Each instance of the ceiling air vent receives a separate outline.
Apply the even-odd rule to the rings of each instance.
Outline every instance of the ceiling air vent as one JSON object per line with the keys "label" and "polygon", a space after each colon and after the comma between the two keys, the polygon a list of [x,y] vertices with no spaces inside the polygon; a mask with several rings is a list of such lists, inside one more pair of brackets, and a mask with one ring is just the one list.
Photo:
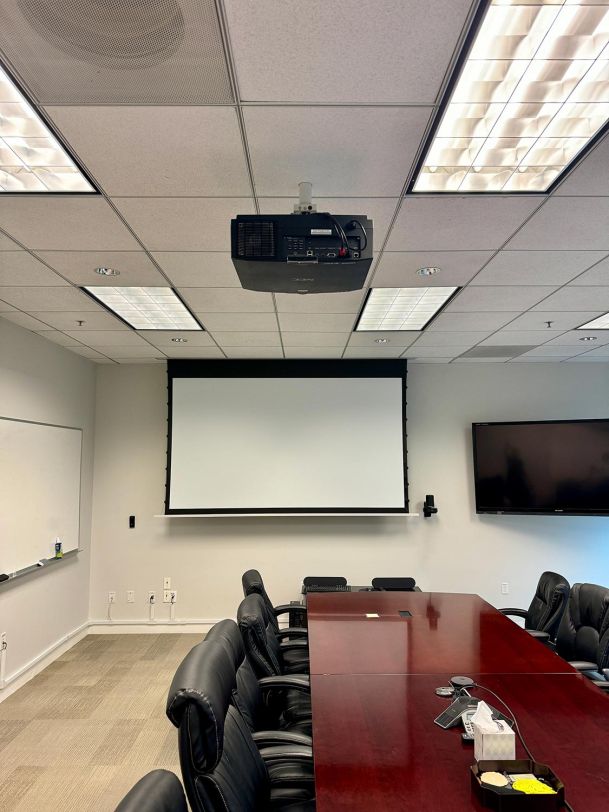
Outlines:
{"label": "ceiling air vent", "polygon": [[274,223],[271,221],[238,221],[237,226],[237,255],[241,258],[247,259],[262,258],[271,258],[275,256],[275,234]]}

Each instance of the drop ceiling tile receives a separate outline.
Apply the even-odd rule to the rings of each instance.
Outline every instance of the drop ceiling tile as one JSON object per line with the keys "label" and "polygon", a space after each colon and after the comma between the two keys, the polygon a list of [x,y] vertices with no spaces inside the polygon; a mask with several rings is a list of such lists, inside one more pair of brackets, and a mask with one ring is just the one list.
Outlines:
{"label": "drop ceiling tile", "polygon": [[[130,330],[128,326],[118,319],[100,308],[98,312],[81,311],[59,312],[41,311],[43,312],[33,311],[32,315],[55,329],[66,331],[97,330]],[[80,320],[83,324],[79,325]]]}
{"label": "drop ceiling tile", "polygon": [[607,252],[609,248],[609,197],[552,197],[542,207],[508,244],[508,249],[559,250],[599,250]]}
{"label": "drop ceiling tile", "polygon": [[561,357],[559,358],[568,357],[580,354],[587,351],[587,347],[582,345],[580,348],[554,345],[543,345],[523,354],[523,357]]}
{"label": "drop ceiling tile", "polygon": [[433,103],[438,92],[448,63],[468,14],[470,4],[464,0],[435,0],[424,4],[410,0],[344,0],[337,5],[320,0],[310,0],[305,4],[292,0],[259,0],[254,4],[230,0],[226,7],[242,99],[257,101],[412,103]]}
{"label": "drop ceiling tile", "polygon": [[494,312],[486,313],[482,312],[452,313],[443,312],[435,319],[427,329],[431,331],[454,332],[475,332],[490,331],[499,329],[518,316],[520,312]]}
{"label": "drop ceiling tile", "polygon": [[[500,251],[476,277],[474,281],[475,285],[522,285],[526,286],[541,285],[551,285],[558,286],[568,282],[604,257],[604,252],[600,251]],[[609,284],[609,271],[607,277]]]}
{"label": "drop ceiling tile", "polygon": [[254,106],[244,108],[245,123],[257,194],[264,196],[298,195],[298,182],[304,179],[313,183],[313,196],[399,196],[424,133],[432,108],[419,107],[349,107]]}
{"label": "drop ceiling tile", "polygon": [[241,348],[248,347],[252,348],[269,347],[280,347],[281,345],[279,330],[265,332],[256,332],[238,331],[228,332],[218,331],[213,333],[214,340],[224,349],[231,347],[237,347]]}
{"label": "drop ceiling tile", "polygon": [[0,312],[8,312],[13,311],[17,308],[15,308],[7,303],[0,299]]}
{"label": "drop ceiling tile", "polygon": [[461,363],[465,364],[476,363],[494,363],[496,364],[509,362],[511,359],[508,357],[498,357],[496,358],[492,357],[490,358],[455,358],[451,363]]}
{"label": "drop ceiling tile", "polygon": [[[379,197],[375,198],[367,197],[355,198],[351,197],[337,198],[326,197],[322,198],[317,197],[313,188],[313,199],[319,211],[327,211],[333,214],[337,214],[357,216],[366,216],[373,221],[373,246],[379,249],[384,240],[392,218],[399,200],[397,197]],[[273,214],[292,213],[294,205],[298,197],[298,188],[296,183],[296,189],[290,193],[289,197],[274,197],[258,198],[261,214]]]}
{"label": "drop ceiling tile", "polygon": [[567,311],[572,312],[598,310],[605,312],[609,310],[609,286],[573,286],[569,285],[557,291],[534,307],[533,311]]}
{"label": "drop ceiling tile", "polygon": [[[106,193],[111,196],[247,196],[251,191],[236,111],[233,107],[215,106],[104,106],[46,107],[47,112]],[[99,136],[103,133],[112,133],[111,137]]]}
{"label": "drop ceiling tile", "polygon": [[[605,345],[589,350],[589,345],[584,343],[582,346],[587,358],[588,357],[599,358],[609,358],[609,345]],[[569,352],[563,353],[566,355],[581,355],[581,352],[571,352],[576,348],[569,348]],[[557,351],[560,348],[556,347]],[[563,347],[564,351],[567,348]]]}
{"label": "drop ceiling tile", "polygon": [[602,357],[594,356],[582,355],[569,358],[561,359],[566,363],[577,362],[600,363],[609,364],[609,357]]}
{"label": "drop ceiling tile", "polygon": [[408,358],[408,365],[413,364],[447,364],[452,362],[453,358],[437,358]]}
{"label": "drop ceiling tile", "polygon": [[207,251],[230,252],[230,220],[240,214],[254,214],[252,198],[136,198],[116,197],[113,201],[136,233],[149,250],[154,252]]}
{"label": "drop ceiling tile", "polygon": [[19,250],[20,246],[12,240],[6,235],[0,232],[0,251],[12,251]]}
{"label": "drop ceiling tile", "polygon": [[29,248],[39,250],[137,250],[139,245],[106,201],[98,196],[88,196],[74,197],[58,195],[24,195],[0,196],[0,223],[9,234]]}
{"label": "drop ceiling tile", "polygon": [[526,310],[555,291],[557,286],[476,286],[470,285],[460,291],[457,295],[445,309],[445,313],[519,311]]}
{"label": "drop ceiling tile", "polygon": [[278,328],[277,319],[275,313],[222,313],[196,312],[197,319],[204,325],[205,329],[213,333],[217,331],[276,331]]}
{"label": "drop ceiling tile", "polygon": [[[593,350],[601,346],[609,344],[609,330],[588,331],[574,330],[562,334],[548,342],[547,346],[560,346],[582,348]],[[594,341],[584,341],[584,337],[593,337]]]}
{"label": "drop ceiling tile", "polygon": [[[371,283],[373,287],[406,287],[461,286],[467,284],[493,255],[493,251],[430,251],[426,252],[386,251],[382,255]],[[440,267],[441,272],[432,276],[419,276],[416,272],[420,267]]]}
{"label": "drop ceiling tile", "polygon": [[284,357],[281,347],[226,347],[224,350],[228,358],[265,358],[280,359]]}
{"label": "drop ceiling tile", "polygon": [[213,342],[209,333],[202,331],[174,331],[170,330],[166,331],[147,330],[145,331],[137,331],[138,336],[157,347],[164,349],[169,347],[172,348],[176,346],[176,342],[173,341],[174,338],[185,338],[190,347],[212,346]]}
{"label": "drop ceiling tile", "polygon": [[470,349],[470,345],[463,345],[443,346],[439,347],[418,345],[420,344],[416,342],[412,345],[404,352],[404,357],[411,357],[426,358],[437,357],[444,358],[448,357],[453,358],[458,356]]}
{"label": "drop ceiling tile", "polygon": [[422,333],[416,344],[417,347],[442,347],[449,348],[453,345],[471,347],[477,345],[489,336],[490,330],[484,331],[447,332],[435,331],[426,331]]}
{"label": "drop ceiling tile", "polygon": [[124,359],[122,358],[115,361],[110,359],[106,360],[98,360],[97,363],[108,363],[124,365],[131,365],[135,364],[140,365],[144,364],[147,365],[161,365],[166,364],[166,358],[162,357],[156,358],[149,358],[129,359],[131,358]]}
{"label": "drop ceiling tile", "polygon": [[571,285],[577,286],[600,285],[600,286],[609,285],[609,258],[605,258],[603,261],[599,262],[594,266],[576,278],[572,280]]}
{"label": "drop ceiling tile", "polygon": [[118,345],[93,347],[112,359],[116,360],[121,358],[138,359],[136,358],[157,357],[167,354],[155,347],[145,344],[141,345]]}
{"label": "drop ceiling tile", "polygon": [[339,347],[343,348],[346,344],[350,334],[346,332],[345,333],[331,332],[282,332],[282,339],[284,347]]}
{"label": "drop ceiling tile", "polygon": [[[503,328],[507,331],[532,331],[551,332],[558,331],[563,332],[577,327],[600,315],[603,312],[599,310],[573,313],[563,312],[533,310],[518,316]],[[549,320],[551,327],[546,326]]]}
{"label": "drop ceiling tile", "polygon": [[344,358],[398,358],[406,351],[402,348],[383,345],[376,347],[348,346],[343,355]]}
{"label": "drop ceiling tile", "polygon": [[36,331],[44,330],[47,325],[39,320],[28,314],[16,311],[17,312],[3,312],[1,317],[29,330]]}
{"label": "drop ceiling tile", "polygon": [[169,277],[175,287],[241,287],[240,283],[229,252],[155,252],[153,256],[155,260]]}
{"label": "drop ceiling tile", "polygon": [[488,338],[481,342],[481,346],[530,345],[541,345],[561,335],[560,331],[552,330],[533,330],[529,331],[525,330],[518,332],[514,330],[503,329],[495,333]]}
{"label": "drop ceiling tile", "polygon": [[343,351],[343,347],[284,347],[285,358],[313,359],[318,358],[340,358]]}
{"label": "drop ceiling tile", "polygon": [[282,331],[299,331],[326,332],[346,332],[352,329],[355,319],[355,314],[321,314],[299,313],[279,313],[279,323]]}
{"label": "drop ceiling tile", "polygon": [[163,348],[166,355],[171,358],[224,358],[225,356],[221,350],[215,346],[198,347],[190,346],[183,346],[177,345],[170,347]]}
{"label": "drop ceiling tile", "polygon": [[105,362],[108,360],[106,356],[90,348],[86,347],[70,347],[69,350],[77,354],[90,360],[101,361]]}
{"label": "drop ceiling tile", "polygon": [[365,294],[363,290],[344,293],[335,293],[302,295],[286,294],[280,293],[275,296],[277,308],[279,313],[353,314],[359,311]]}
{"label": "drop ceiling tile", "polygon": [[271,294],[237,288],[179,288],[179,294],[192,310],[210,313],[268,313],[275,311]]}
{"label": "drop ceiling tile", "polygon": [[349,340],[349,347],[360,346],[367,346],[372,347],[379,346],[376,342],[380,339],[385,339],[393,346],[404,348],[408,347],[418,338],[424,334],[420,331],[357,331],[352,334]]}
{"label": "drop ceiling tile", "polygon": [[[138,286],[164,286],[168,283],[155,267],[145,252],[141,251],[41,251],[37,253],[43,260],[73,283],[79,285]],[[94,273],[96,267],[107,267],[120,271],[120,276],[105,276]]]}
{"label": "drop ceiling tile", "polygon": [[96,348],[116,346],[131,346],[135,347],[140,346],[150,346],[136,332],[129,330],[88,330],[84,329],[79,331],[66,330],[66,334],[72,338],[90,346]]}
{"label": "drop ceiling tile", "polygon": [[569,359],[565,356],[561,357],[557,356],[530,356],[525,355],[510,359],[509,363],[513,363],[517,362],[522,363],[558,363]]}
{"label": "drop ceiling tile", "polygon": [[389,251],[426,251],[485,250],[498,249],[540,204],[539,196],[472,196],[468,197],[454,196],[441,197],[408,195],[404,200],[387,245]]}
{"label": "drop ceiling tile", "polygon": [[8,251],[0,252],[0,286],[64,286],[69,284],[59,276],[36,259],[26,251],[20,250],[18,251]]}
{"label": "drop ceiling tile", "polygon": [[54,343],[67,347],[81,346],[81,343],[73,338],[57,330],[52,330],[46,329],[36,331],[41,337]]}
{"label": "drop ceiling tile", "polygon": [[7,286],[2,288],[0,292],[4,300],[20,309],[28,311],[72,311],[77,310],[99,312],[101,307],[82,292],[69,286],[57,287],[11,287]]}
{"label": "drop ceiling tile", "polygon": [[607,196],[609,187],[609,137],[606,137],[585,157],[556,190],[555,194],[559,196],[567,195],[580,196],[588,196],[592,195]]}

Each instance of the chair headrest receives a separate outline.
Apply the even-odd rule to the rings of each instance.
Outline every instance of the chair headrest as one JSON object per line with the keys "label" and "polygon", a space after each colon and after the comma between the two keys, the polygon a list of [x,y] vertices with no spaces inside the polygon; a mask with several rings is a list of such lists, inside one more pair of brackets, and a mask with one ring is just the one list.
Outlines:
{"label": "chair headrest", "polygon": [[416,583],[415,579],[411,577],[380,577],[371,579],[373,588],[382,590],[409,591],[414,590]]}
{"label": "chair headrest", "polygon": [[264,602],[262,598],[259,594],[253,593],[244,598],[238,607],[237,620],[240,630],[244,626],[249,627],[253,627],[262,634],[265,634],[267,622],[266,611]]}
{"label": "chair headrest", "polygon": [[115,812],[187,812],[187,806],[181,783],[175,774],[166,770],[158,769],[147,774],[138,781],[123,799],[116,808]]}
{"label": "chair headrest", "polygon": [[231,619],[226,619],[216,623],[207,634],[205,638],[205,642],[219,642],[223,644],[233,659],[235,669],[238,669],[245,659],[245,652],[242,637],[235,621]]}
{"label": "chair headrest", "polygon": [[233,663],[224,645],[214,642],[203,641],[193,648],[186,656],[178,668],[172,681],[167,700],[166,713],[171,722],[178,728],[185,722],[188,726],[192,762],[196,768],[204,772],[212,770],[221,758],[223,746],[224,724],[235,683],[235,671]]}
{"label": "chair headrest", "polygon": [[536,596],[548,605],[552,604],[556,592],[568,593],[569,589],[569,583],[564,577],[557,573],[550,571],[544,571],[540,577],[536,591]]}
{"label": "chair headrest", "polygon": [[245,572],[242,576],[242,583],[244,596],[247,596],[253,593],[262,594],[265,592],[263,580],[260,572],[254,569],[252,569]]}

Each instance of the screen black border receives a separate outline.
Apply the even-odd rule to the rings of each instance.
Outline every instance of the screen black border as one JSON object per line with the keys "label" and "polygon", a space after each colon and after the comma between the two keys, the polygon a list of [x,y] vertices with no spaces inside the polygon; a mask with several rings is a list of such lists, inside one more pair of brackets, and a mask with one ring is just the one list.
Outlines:
{"label": "screen black border", "polygon": [[545,511],[532,509],[524,510],[500,509],[502,510],[480,509],[478,501],[478,469],[477,440],[476,436],[478,427],[491,426],[532,425],[567,424],[605,423],[609,425],[609,418],[593,418],[587,419],[552,420],[542,421],[488,421],[472,423],[472,435],[474,482],[476,509],[476,514],[481,515],[532,515],[555,516],[609,516],[609,507],[605,510],[568,511],[564,510]]}
{"label": "screen black border", "polygon": [[[167,364],[168,384],[167,451],[165,495],[165,516],[191,515],[248,515],[367,514],[405,514],[409,512],[407,450],[407,363],[405,359],[390,359],[368,360],[351,359],[337,360],[324,359],[232,360],[169,359]],[[334,377],[338,378],[365,377],[383,377],[400,378],[402,382],[402,450],[404,473],[404,506],[397,508],[354,508],[350,507],[314,508],[263,508],[175,509],[169,508],[171,471],[171,440],[173,379],[186,377],[214,377],[223,378],[256,377]]]}

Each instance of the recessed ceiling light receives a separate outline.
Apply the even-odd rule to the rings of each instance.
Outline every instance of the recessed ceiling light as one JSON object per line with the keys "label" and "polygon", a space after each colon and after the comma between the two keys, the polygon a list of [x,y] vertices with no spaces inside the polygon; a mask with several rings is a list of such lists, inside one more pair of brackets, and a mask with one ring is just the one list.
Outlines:
{"label": "recessed ceiling light", "polygon": [[581,341],[593,341],[597,340],[597,337],[595,336],[584,336],[579,339]]}
{"label": "recessed ceiling light", "polygon": [[545,192],[554,184],[609,120],[609,5],[539,0],[490,0],[412,187],[413,192]]}
{"label": "recessed ceiling light", "polygon": [[171,339],[172,342],[177,343],[187,343],[188,341],[188,339],[181,337],[175,337]]}
{"label": "recessed ceiling light", "polygon": [[606,313],[595,319],[581,326],[576,329],[585,330],[604,330],[609,329],[609,313]]}
{"label": "recessed ceiling light", "polygon": [[381,344],[385,344],[389,343],[389,340],[386,338],[377,338],[376,340],[375,338],[375,343]]}
{"label": "recessed ceiling light", "polygon": [[116,276],[120,275],[120,271],[112,268],[102,266],[94,269],[94,273],[104,276]]}
{"label": "recessed ceiling light", "polygon": [[443,307],[458,289],[457,287],[430,287],[428,288],[374,288],[369,293],[358,321],[355,331],[421,331]]}
{"label": "recessed ceiling light", "polygon": [[435,275],[442,270],[438,267],[428,266],[430,267],[421,267],[416,271],[417,275],[426,277],[427,276]]}
{"label": "recessed ceiling light", "polygon": [[96,191],[63,146],[55,137],[29,101],[21,92],[0,64],[0,193],[46,193],[53,192],[92,193]]}
{"label": "recessed ceiling light", "polygon": [[84,290],[136,330],[202,330],[201,326],[172,289],[168,287],[131,287],[85,286]]}

